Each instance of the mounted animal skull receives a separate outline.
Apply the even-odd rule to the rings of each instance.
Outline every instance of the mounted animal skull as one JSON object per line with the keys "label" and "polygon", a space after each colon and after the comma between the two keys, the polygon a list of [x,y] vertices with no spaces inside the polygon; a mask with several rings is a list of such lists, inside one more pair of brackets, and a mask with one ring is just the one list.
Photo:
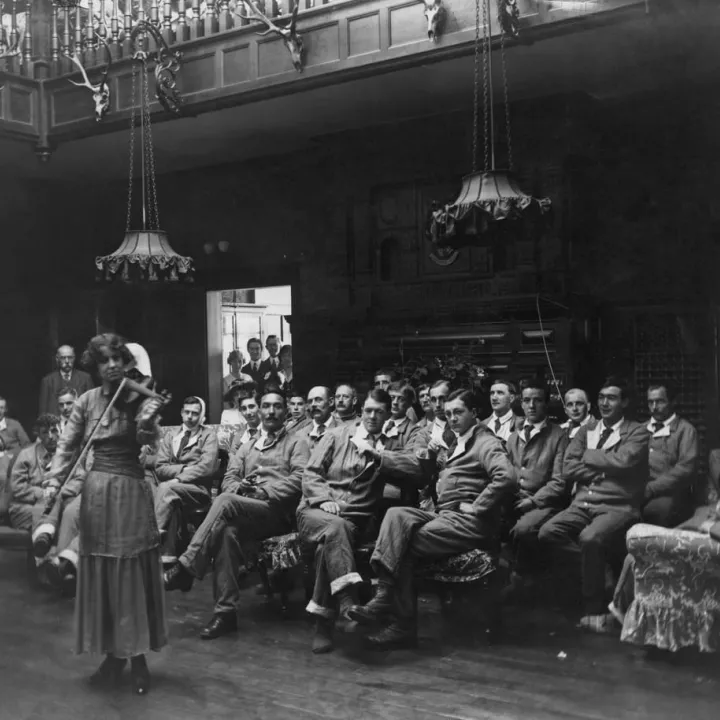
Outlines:
{"label": "mounted animal skull", "polygon": [[257,19],[268,27],[267,31],[257,34],[264,36],[272,33],[280,36],[286,48],[290,54],[294,68],[299,72],[303,72],[304,58],[304,49],[302,37],[297,33],[296,28],[297,17],[299,8],[300,0],[296,0],[289,25],[282,27],[274,23],[263,14],[252,0],[243,0],[247,10],[248,16]]}
{"label": "mounted animal skull", "polygon": [[104,39],[100,37],[105,49],[108,63],[102,78],[98,84],[92,84],[89,80],[87,73],[80,59],[75,54],[68,56],[71,60],[79,69],[85,82],[77,82],[69,80],[75,86],[88,88],[92,93],[93,100],[95,104],[95,109],[96,121],[100,122],[110,109],[110,87],[107,81],[109,72],[112,62],[112,58],[109,46]]}
{"label": "mounted animal skull", "polygon": [[427,32],[429,40],[434,43],[438,40],[444,21],[445,13],[445,9],[442,4],[442,0],[424,0],[425,7],[424,14],[427,20]]}

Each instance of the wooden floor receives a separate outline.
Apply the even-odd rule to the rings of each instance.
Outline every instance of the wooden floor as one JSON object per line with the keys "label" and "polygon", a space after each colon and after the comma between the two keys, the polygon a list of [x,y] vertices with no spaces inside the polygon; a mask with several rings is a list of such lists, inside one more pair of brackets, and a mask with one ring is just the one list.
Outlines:
{"label": "wooden floor", "polygon": [[171,646],[149,658],[154,686],[148,697],[133,697],[128,686],[111,693],[92,692],[84,681],[99,662],[96,658],[72,656],[72,603],[27,587],[21,554],[0,550],[0,720],[178,720],[191,719],[276,720],[311,718],[413,720],[487,718],[507,720],[594,719],[702,720],[719,717],[720,697],[717,662],[692,658],[682,664],[652,663],[615,638],[583,635],[569,621],[544,609],[506,610],[507,636],[501,644],[492,647],[449,642],[442,634],[442,623],[434,599],[421,600],[421,641],[419,650],[373,655],[349,644],[329,655],[313,656],[309,650],[311,631],[297,597],[297,618],[279,621],[276,609],[247,589],[239,634],[209,642],[197,639],[211,608],[211,582],[205,581],[187,595],[169,594]]}

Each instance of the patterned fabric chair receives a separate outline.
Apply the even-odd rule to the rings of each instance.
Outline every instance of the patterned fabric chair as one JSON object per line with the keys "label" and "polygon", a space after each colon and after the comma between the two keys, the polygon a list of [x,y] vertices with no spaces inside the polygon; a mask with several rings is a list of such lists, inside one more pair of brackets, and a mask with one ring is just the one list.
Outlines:
{"label": "patterned fabric chair", "polygon": [[256,558],[251,564],[256,567],[260,575],[266,597],[271,601],[276,594],[280,594],[281,610],[282,615],[286,616],[289,611],[289,596],[292,586],[290,579],[290,571],[298,567],[304,567],[304,559],[303,550],[298,533],[294,532],[285,535],[272,537],[260,542]]}
{"label": "patterned fabric chair", "polygon": [[638,645],[649,646],[671,651],[694,646],[705,652],[717,651],[720,644],[720,543],[699,532],[669,529],[638,523],[627,534],[628,552],[634,557],[635,597],[624,618],[621,640]]}
{"label": "patterned fabric chair", "polygon": [[499,552],[482,549],[476,549],[440,560],[419,564],[416,568],[416,586],[419,591],[426,589],[435,591],[439,597],[445,622],[454,625],[464,636],[483,637],[489,642],[496,642],[502,629],[501,598],[503,579],[499,563]]}

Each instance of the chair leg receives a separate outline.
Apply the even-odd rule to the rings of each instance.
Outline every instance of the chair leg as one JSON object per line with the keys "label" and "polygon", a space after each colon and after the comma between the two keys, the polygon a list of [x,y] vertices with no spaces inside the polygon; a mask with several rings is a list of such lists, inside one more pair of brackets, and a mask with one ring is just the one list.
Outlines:
{"label": "chair leg", "polygon": [[274,594],[271,585],[267,568],[263,559],[258,559],[257,566],[258,571],[265,593],[267,601],[271,600]]}

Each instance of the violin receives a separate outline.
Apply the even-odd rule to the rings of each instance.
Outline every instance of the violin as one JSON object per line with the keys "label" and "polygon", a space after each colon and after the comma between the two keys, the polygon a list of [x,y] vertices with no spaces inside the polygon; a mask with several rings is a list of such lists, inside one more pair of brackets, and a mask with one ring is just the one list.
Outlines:
{"label": "violin", "polygon": [[120,403],[126,406],[142,400],[149,400],[149,402],[143,402],[139,410],[136,421],[141,424],[146,424],[158,414],[162,408],[171,402],[173,396],[167,391],[157,392],[154,388],[155,382],[152,377],[142,375],[136,371],[131,370],[122,380],[110,404]]}

